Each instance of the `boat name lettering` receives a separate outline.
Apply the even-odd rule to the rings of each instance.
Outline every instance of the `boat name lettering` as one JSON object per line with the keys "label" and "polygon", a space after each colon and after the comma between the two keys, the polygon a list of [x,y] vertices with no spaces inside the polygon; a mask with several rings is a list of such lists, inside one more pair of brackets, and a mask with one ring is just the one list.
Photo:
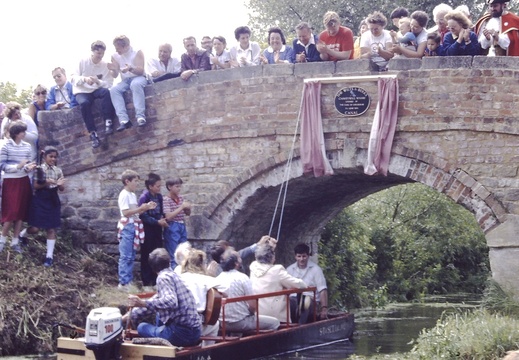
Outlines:
{"label": "boat name lettering", "polygon": [[346,329],[346,324],[344,323],[340,323],[342,324],[335,324],[320,328],[319,331],[320,336],[326,335],[327,334],[331,334],[342,331]]}

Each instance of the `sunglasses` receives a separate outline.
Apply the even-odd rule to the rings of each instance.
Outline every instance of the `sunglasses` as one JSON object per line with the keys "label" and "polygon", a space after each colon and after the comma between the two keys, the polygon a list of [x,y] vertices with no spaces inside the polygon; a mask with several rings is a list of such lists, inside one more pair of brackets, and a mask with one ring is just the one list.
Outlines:
{"label": "sunglasses", "polygon": [[46,95],[47,93],[47,91],[43,91],[39,92],[37,92],[34,94],[38,96],[41,95]]}

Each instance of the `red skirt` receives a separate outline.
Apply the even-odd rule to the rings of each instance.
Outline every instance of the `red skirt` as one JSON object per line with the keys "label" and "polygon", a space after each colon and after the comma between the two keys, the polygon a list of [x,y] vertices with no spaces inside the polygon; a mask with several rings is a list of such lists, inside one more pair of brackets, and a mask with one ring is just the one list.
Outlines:
{"label": "red skirt", "polygon": [[28,217],[28,212],[32,195],[32,189],[28,175],[21,178],[9,178],[3,179],[2,192],[2,196],[1,211],[2,209],[1,223],[21,220],[26,221]]}

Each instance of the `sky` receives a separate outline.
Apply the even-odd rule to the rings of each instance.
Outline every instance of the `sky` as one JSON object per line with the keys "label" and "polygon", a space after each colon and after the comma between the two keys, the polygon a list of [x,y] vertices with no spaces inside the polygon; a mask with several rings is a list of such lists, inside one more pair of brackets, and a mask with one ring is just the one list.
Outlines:
{"label": "sky", "polygon": [[11,82],[16,84],[19,90],[34,87],[40,83],[48,87],[54,85],[51,73],[57,66],[65,68],[67,75],[71,74],[81,59],[90,56],[90,43],[100,39],[108,46],[103,60],[108,61],[115,51],[112,42],[117,35],[127,35],[133,48],[143,50],[146,59],[158,56],[158,48],[160,44],[168,42],[173,46],[173,55],[179,57],[184,51],[182,39],[190,35],[195,36],[199,47],[202,36],[225,36],[229,48],[235,44],[234,29],[248,23],[248,12],[245,6],[245,0],[226,0],[222,1],[206,0],[149,0],[145,1],[127,0],[89,0],[85,1],[69,0],[54,0],[46,2],[31,0],[12,0],[2,2],[2,13],[0,37],[0,43],[2,50],[0,72],[0,82]]}

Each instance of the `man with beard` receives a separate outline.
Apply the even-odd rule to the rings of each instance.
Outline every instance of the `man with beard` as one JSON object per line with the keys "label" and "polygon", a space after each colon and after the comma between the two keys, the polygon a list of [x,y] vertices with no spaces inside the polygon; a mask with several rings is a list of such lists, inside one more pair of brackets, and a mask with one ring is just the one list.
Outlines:
{"label": "man with beard", "polygon": [[484,51],[488,51],[489,56],[519,56],[519,17],[516,15],[507,11],[506,4],[509,0],[486,0],[490,11],[477,21],[474,32],[478,35],[478,41]]}

